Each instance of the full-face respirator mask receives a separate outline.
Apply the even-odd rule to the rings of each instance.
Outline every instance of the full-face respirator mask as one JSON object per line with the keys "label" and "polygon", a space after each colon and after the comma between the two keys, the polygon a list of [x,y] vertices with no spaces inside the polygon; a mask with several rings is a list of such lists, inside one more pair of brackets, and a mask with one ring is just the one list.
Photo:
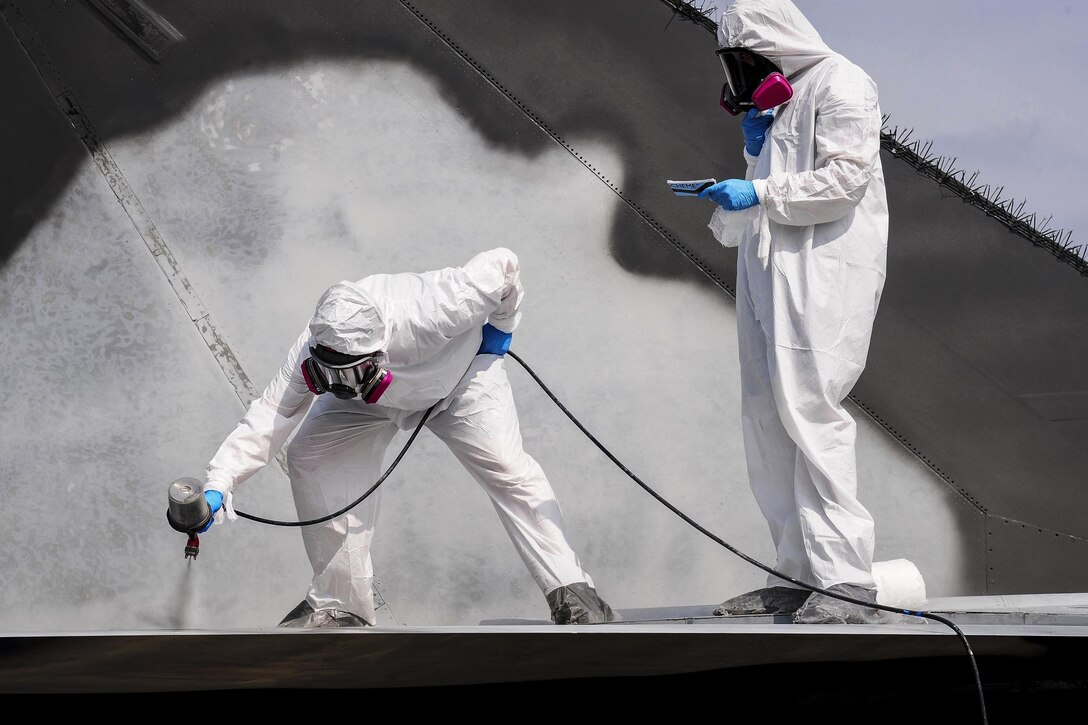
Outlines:
{"label": "full-face respirator mask", "polygon": [[393,380],[393,374],[384,367],[385,359],[384,353],[379,352],[361,356],[355,356],[343,354],[322,345],[310,346],[310,356],[302,362],[301,369],[308,389],[316,395],[331,393],[339,399],[361,398],[368,404],[376,403]]}
{"label": "full-face respirator mask", "polygon": [[720,104],[730,115],[739,115],[753,108],[762,112],[787,102],[793,95],[792,87],[777,65],[765,57],[746,48],[721,48],[716,52],[726,74],[726,82],[721,89]]}

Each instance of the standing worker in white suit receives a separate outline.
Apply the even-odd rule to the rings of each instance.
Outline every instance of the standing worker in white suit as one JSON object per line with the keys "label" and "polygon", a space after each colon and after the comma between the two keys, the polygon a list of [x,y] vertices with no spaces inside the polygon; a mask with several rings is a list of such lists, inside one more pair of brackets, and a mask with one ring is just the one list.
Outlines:
{"label": "standing worker in white suit", "polygon": [[[750,484],[769,526],[777,553],[777,570],[797,580],[865,601],[876,602],[876,587],[872,574],[874,519],[857,499],[856,423],[842,404],[863,371],[885,275],[889,215],[880,156],[881,113],[875,84],[864,71],[830,48],[790,0],[737,0],[723,12],[718,31],[719,55],[729,81],[722,102],[733,101],[733,113],[747,111],[742,123],[745,139],[746,179],[727,179],[702,192],[718,204],[711,228],[733,213],[747,217],[738,250],[737,309],[742,386],[743,430]],[[722,615],[790,613],[797,623],[880,622],[880,612],[802,589],[771,575],[765,588],[727,599],[715,612]],[[789,86],[793,96],[770,112],[749,102],[771,67],[780,73],[779,88],[761,87],[769,97]]]}
{"label": "standing worker in white suit", "polygon": [[[316,519],[340,509],[378,478],[384,453],[397,431],[414,428],[433,405],[427,424],[486,491],[516,549],[547,601],[556,624],[608,622],[614,617],[567,541],[562,510],[539,464],[523,450],[518,418],[504,364],[523,298],[518,258],[509,249],[499,248],[476,255],[463,266],[422,273],[375,274],[354,282],[343,281],[327,289],[278,373],[208,464],[205,494],[218,522],[233,515],[231,500],[234,489],[274,458],[292,432],[301,424],[286,453],[296,508],[301,520]],[[378,512],[378,490],[359,506],[324,524],[303,527],[302,536],[314,573],[306,599],[279,624],[289,627],[339,627],[375,625],[370,548]]]}

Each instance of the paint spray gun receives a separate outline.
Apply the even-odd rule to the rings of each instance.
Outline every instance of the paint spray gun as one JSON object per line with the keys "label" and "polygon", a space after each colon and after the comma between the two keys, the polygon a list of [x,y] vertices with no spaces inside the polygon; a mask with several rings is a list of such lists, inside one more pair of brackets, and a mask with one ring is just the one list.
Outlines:
{"label": "paint spray gun", "polygon": [[170,484],[168,492],[169,501],[167,519],[172,528],[187,535],[188,539],[185,548],[185,557],[195,559],[199,552],[199,539],[198,534],[209,522],[212,516],[210,507],[204,495],[203,485],[199,480],[192,478],[181,478]]}

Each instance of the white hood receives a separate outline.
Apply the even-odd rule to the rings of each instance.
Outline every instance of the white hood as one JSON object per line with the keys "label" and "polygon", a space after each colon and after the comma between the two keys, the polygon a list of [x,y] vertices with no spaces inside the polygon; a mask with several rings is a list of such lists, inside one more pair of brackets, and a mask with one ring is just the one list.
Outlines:
{"label": "white hood", "polygon": [[328,289],[321,297],[309,325],[310,332],[316,342],[346,355],[363,355],[386,349],[389,339],[388,314],[368,291],[349,281],[341,281]]}
{"label": "white hood", "polygon": [[817,31],[791,0],[737,0],[723,12],[718,28],[718,47],[743,47],[758,53],[778,64],[788,79],[828,57],[836,55],[824,42]]}

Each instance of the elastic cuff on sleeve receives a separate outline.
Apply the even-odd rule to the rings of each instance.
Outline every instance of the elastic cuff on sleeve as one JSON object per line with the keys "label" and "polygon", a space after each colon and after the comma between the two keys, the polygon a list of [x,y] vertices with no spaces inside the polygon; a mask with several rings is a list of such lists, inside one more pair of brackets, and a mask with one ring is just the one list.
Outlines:
{"label": "elastic cuff on sleeve", "polygon": [[517,326],[520,315],[515,315],[514,317],[506,319],[496,319],[493,317],[489,318],[488,322],[494,327],[500,331],[505,333],[512,334]]}
{"label": "elastic cuff on sleeve", "polygon": [[204,485],[204,490],[217,491],[221,493],[225,499],[228,495],[232,493],[232,487],[227,484],[223,484],[216,481],[207,481]]}
{"label": "elastic cuff on sleeve", "polygon": [[766,180],[762,179],[752,180],[752,183],[758,200],[760,204],[764,203],[766,191]]}

